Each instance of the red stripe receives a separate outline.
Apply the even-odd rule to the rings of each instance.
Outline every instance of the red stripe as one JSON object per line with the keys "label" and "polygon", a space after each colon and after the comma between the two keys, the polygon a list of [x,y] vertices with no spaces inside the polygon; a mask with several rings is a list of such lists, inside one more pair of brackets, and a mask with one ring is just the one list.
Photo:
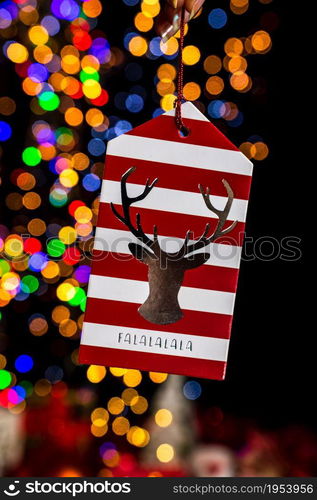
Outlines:
{"label": "red stripe", "polygon": [[[89,297],[85,314],[85,322],[115,325],[124,327],[139,328],[147,330],[157,330],[158,326],[145,320],[137,311],[140,304],[93,298]],[[183,310],[184,317],[175,323],[168,325],[159,325],[160,331],[204,336],[210,337],[229,339],[232,320],[232,316],[228,315],[195,311]]]}
{"label": "red stripe", "polygon": [[182,137],[180,136],[176,127],[174,117],[163,115],[161,115],[156,118],[131,130],[128,135],[138,136],[184,143],[217,148],[236,151],[240,150],[210,122],[190,119],[186,118],[183,119],[184,124],[189,128],[190,134],[186,137]]}
{"label": "red stripe", "polygon": [[166,373],[170,373],[210,379],[223,380],[225,375],[226,362],[224,362],[182,357],[123,350],[117,349],[81,345],[79,353],[79,363],[84,364],[90,364],[106,366],[127,368]]}
{"label": "red stripe", "polygon": [[[185,237],[187,230],[191,229],[194,238],[200,237],[204,230],[207,222],[211,224],[210,235],[217,225],[217,219],[178,213],[166,212],[159,210],[150,210],[152,209],[130,207],[131,220],[135,220],[136,214],[140,212],[143,231],[147,233],[153,233],[153,225],[157,224],[159,235],[176,238],[176,237],[183,238]],[[97,226],[107,228],[122,230],[127,230],[126,226],[113,214],[109,203],[100,203],[98,221]],[[229,234],[219,238],[215,241],[218,243],[228,244],[234,246],[241,246],[243,241],[245,223],[239,221],[235,228]],[[122,211],[122,205],[115,205],[120,214]],[[228,220],[224,228],[228,227],[233,221]]]}
{"label": "red stripe", "polygon": [[[144,281],[148,281],[148,267],[144,264],[136,259],[131,255],[124,255],[112,252],[105,252],[95,251],[92,270],[92,274],[105,276]],[[238,275],[238,269],[234,269],[208,265],[203,265],[194,269],[185,271],[183,286],[235,293],[237,285]]]}
{"label": "red stripe", "polygon": [[251,176],[242,175],[203,169],[187,167],[143,160],[120,157],[108,154],[106,158],[106,166],[104,170],[103,178],[107,180],[120,181],[121,177],[131,166],[135,166],[136,170],[131,176],[129,180],[134,183],[144,185],[148,176],[152,179],[159,177],[158,187],[198,193],[198,183],[211,188],[212,194],[219,196],[226,196],[226,192],[221,179],[226,179],[232,188],[236,199],[248,200],[251,182]]}

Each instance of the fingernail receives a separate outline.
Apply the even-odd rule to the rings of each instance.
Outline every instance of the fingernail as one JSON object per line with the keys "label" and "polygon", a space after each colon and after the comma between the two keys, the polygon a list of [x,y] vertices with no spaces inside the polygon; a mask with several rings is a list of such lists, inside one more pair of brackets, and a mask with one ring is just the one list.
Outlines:
{"label": "fingernail", "polygon": [[196,0],[196,3],[195,1],[191,10],[189,20],[190,20],[194,17],[197,12],[198,8],[197,10],[198,3]]}
{"label": "fingernail", "polygon": [[179,30],[180,24],[180,18],[178,14],[175,14],[174,18],[173,19],[173,24],[167,26],[165,30],[163,31],[161,36],[163,43],[166,43],[169,39],[174,34]]}

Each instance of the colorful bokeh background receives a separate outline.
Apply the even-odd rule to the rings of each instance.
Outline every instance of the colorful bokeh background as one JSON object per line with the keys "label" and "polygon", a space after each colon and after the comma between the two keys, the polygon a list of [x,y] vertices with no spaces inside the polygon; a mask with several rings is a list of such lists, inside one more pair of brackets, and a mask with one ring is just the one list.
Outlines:
{"label": "colorful bokeh background", "polygon": [[[291,427],[271,428],[261,409],[239,400],[230,369],[228,385],[121,368],[78,365],[78,348],[85,307],[93,238],[98,212],[99,191],[108,141],[147,120],[173,108],[175,102],[179,33],[164,44],[152,29],[160,8],[159,0],[5,0],[0,3],[1,71],[0,115],[1,196],[0,231],[0,470],[1,474],[62,476],[173,475],[308,475],[313,472],[316,456],[312,447],[316,437],[311,428],[300,426],[301,418],[290,418]],[[272,132],[269,124],[272,54],[281,23],[280,14],[271,0],[233,0],[207,3],[186,29],[184,54],[185,76],[184,96],[210,118],[255,164],[255,169],[264,169],[270,158]],[[242,317],[242,326],[234,328],[235,342],[232,357],[239,356],[238,340],[244,325]],[[304,447],[299,454],[292,446],[295,434]],[[243,367],[241,385],[250,376]],[[234,370],[240,370],[239,362],[232,360]]]}

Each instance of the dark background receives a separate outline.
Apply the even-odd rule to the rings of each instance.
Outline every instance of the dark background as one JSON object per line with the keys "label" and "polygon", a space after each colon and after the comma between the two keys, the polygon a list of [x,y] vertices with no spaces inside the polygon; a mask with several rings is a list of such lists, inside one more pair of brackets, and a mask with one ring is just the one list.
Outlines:
{"label": "dark background", "polygon": [[[280,258],[242,261],[229,356],[227,375],[225,382],[201,381],[203,388],[202,397],[197,401],[198,409],[203,412],[212,405],[218,405],[230,414],[252,420],[267,428],[277,428],[294,423],[316,428],[315,379],[315,356],[311,344],[313,333],[311,325],[303,326],[312,313],[307,303],[308,278],[312,269],[304,268],[304,254],[298,261],[287,261]],[[306,220],[313,225],[312,213],[308,211],[307,199],[314,195],[313,182],[307,170],[312,166],[312,158],[307,158],[310,148],[306,136],[307,123],[303,116],[303,109],[310,105],[303,93],[304,85],[301,63],[300,34],[289,21],[289,10],[278,2],[267,5],[251,2],[251,6],[245,16],[231,16],[228,25],[218,32],[207,27],[207,16],[202,16],[193,22],[187,42],[197,44],[205,57],[211,53],[220,54],[225,40],[230,36],[242,36],[260,29],[259,20],[266,11],[275,11],[279,20],[279,27],[272,32],[273,48],[268,54],[249,56],[249,75],[266,81],[266,92],[260,97],[252,93],[240,94],[226,86],[225,98],[237,103],[245,118],[243,125],[237,128],[229,128],[220,120],[214,121],[237,146],[251,135],[258,134],[269,145],[270,153],[265,161],[255,163],[247,225],[247,236],[255,238],[272,237],[279,241],[288,236],[300,238],[303,252],[303,227]],[[41,352],[44,367],[67,353],[70,339],[59,339],[48,351],[45,344],[52,339],[51,334],[38,338],[23,335],[23,328],[27,329],[27,319],[33,311],[51,314],[52,296],[48,295],[41,303],[35,297],[27,306],[22,303],[12,303],[5,327],[21,345],[31,342],[33,351]],[[20,159],[16,152],[22,150],[29,125],[28,97],[22,93],[19,78],[10,68],[11,63],[2,60],[2,68],[6,68],[5,78],[1,77],[1,95],[15,95],[18,102],[14,134],[18,141],[5,151],[3,164],[18,168]],[[121,1],[107,2],[102,17],[102,25],[111,45],[123,48],[123,35],[132,24],[134,8],[124,6]],[[143,84],[148,93],[144,110],[134,117],[133,125],[137,125],[150,118],[154,109],[158,107],[154,81],[157,63],[143,58],[139,61],[144,69]],[[125,79],[124,66],[112,68],[105,78],[110,97],[120,90],[128,91],[130,83]],[[15,224],[17,215],[6,208],[4,201],[6,194],[11,191],[10,170],[2,171],[1,217],[4,222]],[[204,85],[207,76],[201,65],[185,68],[185,81],[194,80]],[[78,368],[71,375],[74,385],[80,385],[83,368]],[[106,112],[118,114],[111,99]],[[262,249],[267,256],[273,250],[269,244]],[[131,119],[131,114],[120,112],[120,117]],[[43,197],[50,187],[43,184]],[[56,217],[62,218],[60,210],[49,208],[56,211]],[[136,59],[126,54],[127,61]],[[203,97],[202,101],[208,104],[208,100]]]}

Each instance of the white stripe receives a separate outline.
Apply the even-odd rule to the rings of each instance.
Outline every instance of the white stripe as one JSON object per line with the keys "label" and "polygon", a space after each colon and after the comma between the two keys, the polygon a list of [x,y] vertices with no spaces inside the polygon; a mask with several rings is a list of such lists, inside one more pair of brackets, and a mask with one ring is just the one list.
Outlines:
{"label": "white stripe", "polygon": [[[89,280],[88,297],[133,303],[142,304],[146,299],[149,293],[149,283],[142,281],[102,276],[95,275],[91,275]],[[181,309],[222,314],[232,315],[233,313],[235,294],[233,293],[189,287],[182,286],[179,292],[179,302]]]}
{"label": "white stripe", "polygon": [[[209,122],[208,118],[203,115],[191,102],[187,102],[182,105],[181,113],[182,111],[182,118],[194,119],[195,120]],[[164,116],[175,116],[175,108],[173,108],[173,109],[161,115]]]}
{"label": "white stripe", "polygon": [[[163,188],[155,186],[145,199],[138,202],[132,206],[167,212],[178,213],[217,219],[217,215],[212,212],[207,208],[200,192],[194,193],[192,192]],[[112,202],[116,204],[121,204],[121,183],[117,181],[103,180],[100,201],[106,203]],[[234,199],[229,213],[228,220],[237,220],[241,222],[245,222],[248,202],[247,200]],[[143,192],[145,186],[137,184],[129,183],[127,187],[128,193],[131,197],[137,196]],[[210,195],[210,198],[215,207],[219,209],[223,209],[227,201],[227,197],[215,196]],[[152,221],[156,223],[159,225],[159,221]]]}
{"label": "white stripe", "polygon": [[189,167],[226,172],[251,176],[253,164],[239,151],[236,151],[203,146],[193,145],[185,143],[148,138],[122,134],[122,135],[108,142],[107,155],[113,155],[128,158],[159,162],[167,164],[181,165],[185,167]]}
{"label": "white stripe", "polygon": [[[219,361],[226,361],[229,343],[229,339],[221,339],[217,338],[166,332],[148,330],[84,322],[81,340],[81,345],[85,345],[98,347],[113,348],[125,350],[184,357],[189,358],[203,359]],[[186,349],[189,341],[192,343],[192,350]],[[171,344],[174,338],[176,341],[171,347]],[[182,349],[180,349],[180,344],[182,340]],[[144,341],[149,345],[143,345]],[[157,344],[161,342],[161,347]]]}
{"label": "white stripe", "polygon": [[[120,254],[129,255],[133,258],[128,247],[128,243],[133,242],[143,244],[127,230],[116,230],[107,228],[97,227],[94,242],[94,249],[100,251],[112,252]],[[205,248],[200,250],[200,252],[205,251],[211,254],[211,258],[203,265],[208,265],[219,266],[227,268],[239,269],[242,247],[226,244],[212,243]],[[169,252],[174,252],[178,250],[185,239],[178,238],[174,238],[163,236],[158,236],[159,241],[162,248]],[[151,238],[153,235],[148,234]]]}

